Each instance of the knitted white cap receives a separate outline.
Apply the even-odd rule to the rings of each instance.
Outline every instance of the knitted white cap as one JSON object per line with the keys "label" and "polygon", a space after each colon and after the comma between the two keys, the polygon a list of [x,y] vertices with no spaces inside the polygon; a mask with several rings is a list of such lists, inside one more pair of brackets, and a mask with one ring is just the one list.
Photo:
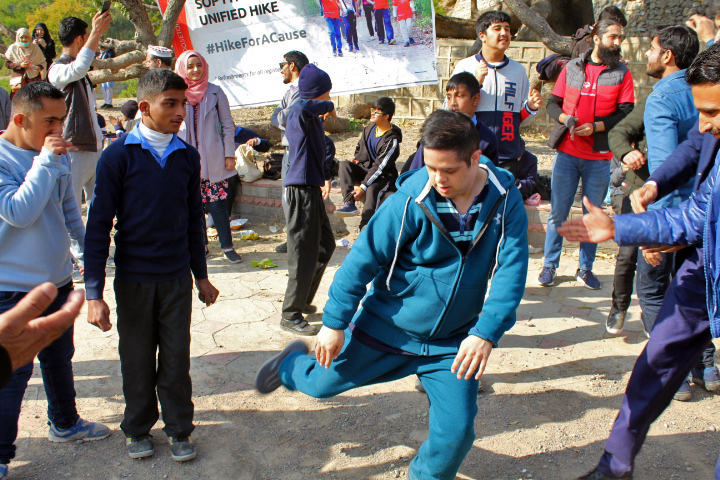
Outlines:
{"label": "knitted white cap", "polygon": [[153,56],[163,58],[172,58],[173,52],[172,50],[165,47],[160,46],[148,45],[148,52]]}

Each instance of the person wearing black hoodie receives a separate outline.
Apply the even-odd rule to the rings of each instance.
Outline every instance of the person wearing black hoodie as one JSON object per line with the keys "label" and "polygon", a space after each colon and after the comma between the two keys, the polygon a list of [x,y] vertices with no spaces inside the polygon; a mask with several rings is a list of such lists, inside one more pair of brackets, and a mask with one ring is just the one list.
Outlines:
{"label": "person wearing black hoodie", "polygon": [[335,211],[335,215],[341,217],[360,215],[354,201],[363,200],[364,204],[360,225],[361,230],[367,224],[379,205],[382,195],[392,187],[399,174],[395,164],[400,152],[399,145],[402,141],[402,133],[400,128],[390,123],[395,110],[395,103],[388,97],[383,97],[374,101],[371,112],[370,125],[365,128],[356,148],[354,160],[339,163],[339,180],[345,203],[343,207]]}

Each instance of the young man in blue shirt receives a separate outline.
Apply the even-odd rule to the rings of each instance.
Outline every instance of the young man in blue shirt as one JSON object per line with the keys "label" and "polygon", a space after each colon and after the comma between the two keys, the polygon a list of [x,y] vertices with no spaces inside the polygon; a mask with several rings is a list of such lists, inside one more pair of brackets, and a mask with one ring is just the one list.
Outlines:
{"label": "young man in blue shirt", "polygon": [[118,319],[119,349],[126,409],[121,427],[127,438],[126,446],[131,459],[154,455],[154,449],[149,432],[159,418],[157,400],[161,402],[165,433],[169,436],[173,460],[186,461],[196,457],[195,449],[190,440],[193,424],[192,382],[190,376],[190,330],[193,275],[202,300],[209,306],[217,299],[218,291],[209,283],[204,253],[203,214],[200,192],[200,161],[198,152],[176,136],[185,116],[185,91],[187,86],[180,76],[167,69],[154,69],[141,78],[138,85],[138,101],[143,120],[130,133],[115,142],[103,152],[98,164],[95,195],[91,204],[86,236],[86,283],[88,303],[88,321],[106,332],[111,328],[109,308],[103,298],[110,234],[115,217],[116,271],[114,286]]}
{"label": "young man in blue shirt", "polygon": [[411,480],[452,480],[473,443],[478,384],[493,348],[515,321],[515,312],[523,295],[528,263],[527,218],[519,191],[513,185],[511,175],[480,156],[477,131],[467,115],[437,110],[427,120],[422,131],[426,168],[408,173],[398,179],[398,190],[373,217],[336,274],[323,315],[323,326],[316,340],[315,357],[307,354],[308,348],[301,340],[290,343],[282,352],[266,362],[257,373],[256,388],[266,394],[282,386],[318,398],[327,398],[357,387],[418,375],[430,399],[429,436],[410,465],[408,475]]}
{"label": "young man in blue shirt", "polygon": [[321,117],[336,116],[334,105],[330,100],[331,80],[327,73],[310,63],[301,70],[298,82],[298,89],[301,100],[294,104],[288,118],[285,133],[289,146],[289,166],[283,181],[288,208],[287,221],[288,279],[281,315],[281,328],[296,334],[309,336],[317,334],[317,328],[306,321],[302,314],[312,314],[318,309],[311,304],[335,247],[335,243],[324,201],[329,196],[330,178],[326,160],[327,145]]}
{"label": "young man in blue shirt", "polygon": [[[82,247],[85,231],[73,188],[70,161],[67,155],[73,144],[62,138],[66,109],[62,92],[46,82],[34,82],[20,89],[14,97],[12,104],[13,113],[9,127],[0,137],[0,312],[8,311],[24,298],[35,286],[48,281],[57,287],[58,295],[44,312],[49,315],[59,310],[73,291],[70,239],[75,239]],[[74,350],[72,326],[38,354],[48,403],[48,415],[50,420],[49,441],[66,442],[82,439],[97,440],[108,437],[110,432],[106,426],[81,420],[76,409],[72,361]],[[9,461],[15,456],[15,441],[18,431],[18,422],[23,395],[33,371],[33,361],[15,368],[7,385],[0,390],[0,479],[7,477]]]}

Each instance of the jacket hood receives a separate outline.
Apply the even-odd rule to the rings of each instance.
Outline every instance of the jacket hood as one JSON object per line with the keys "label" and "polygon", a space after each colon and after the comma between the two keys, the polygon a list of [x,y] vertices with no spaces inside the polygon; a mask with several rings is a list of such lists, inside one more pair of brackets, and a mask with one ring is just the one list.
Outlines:
{"label": "jacket hood", "polygon": [[[419,169],[407,172],[401,175],[396,182],[396,186],[398,190],[413,198],[422,200],[429,193],[432,188],[426,168]],[[488,171],[488,179],[491,185],[502,195],[508,189],[514,185],[514,176],[506,170],[495,167],[491,160],[483,154],[480,159],[480,167]]]}

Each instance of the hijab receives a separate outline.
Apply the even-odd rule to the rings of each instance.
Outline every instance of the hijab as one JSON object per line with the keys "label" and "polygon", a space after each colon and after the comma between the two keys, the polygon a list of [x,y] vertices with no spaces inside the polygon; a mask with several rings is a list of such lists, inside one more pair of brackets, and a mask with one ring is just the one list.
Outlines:
{"label": "hijab", "polygon": [[[186,91],[186,96],[190,105],[197,105],[204,97],[208,87],[209,69],[206,61],[197,51],[189,50],[182,53],[178,58],[176,64],[176,73],[182,77],[188,85],[188,89]],[[204,70],[202,78],[200,80],[194,81],[189,78],[187,74],[187,63],[190,57],[194,56],[199,58],[202,64]]]}
{"label": "hijab", "polygon": [[21,37],[28,35],[32,38],[27,28],[20,28],[16,34],[16,42],[11,45],[7,50],[4,57],[9,61],[15,63],[21,63],[26,60],[35,66],[41,65],[45,72],[47,69],[46,60],[42,51],[37,44],[30,42],[29,46],[23,46],[20,42]]}
{"label": "hijab", "polygon": [[46,43],[48,45],[52,43],[54,43],[51,37],[50,36],[49,31],[45,23],[41,22],[37,24],[33,30],[33,36],[38,27],[42,27],[43,29],[44,34],[43,34],[42,38]]}

